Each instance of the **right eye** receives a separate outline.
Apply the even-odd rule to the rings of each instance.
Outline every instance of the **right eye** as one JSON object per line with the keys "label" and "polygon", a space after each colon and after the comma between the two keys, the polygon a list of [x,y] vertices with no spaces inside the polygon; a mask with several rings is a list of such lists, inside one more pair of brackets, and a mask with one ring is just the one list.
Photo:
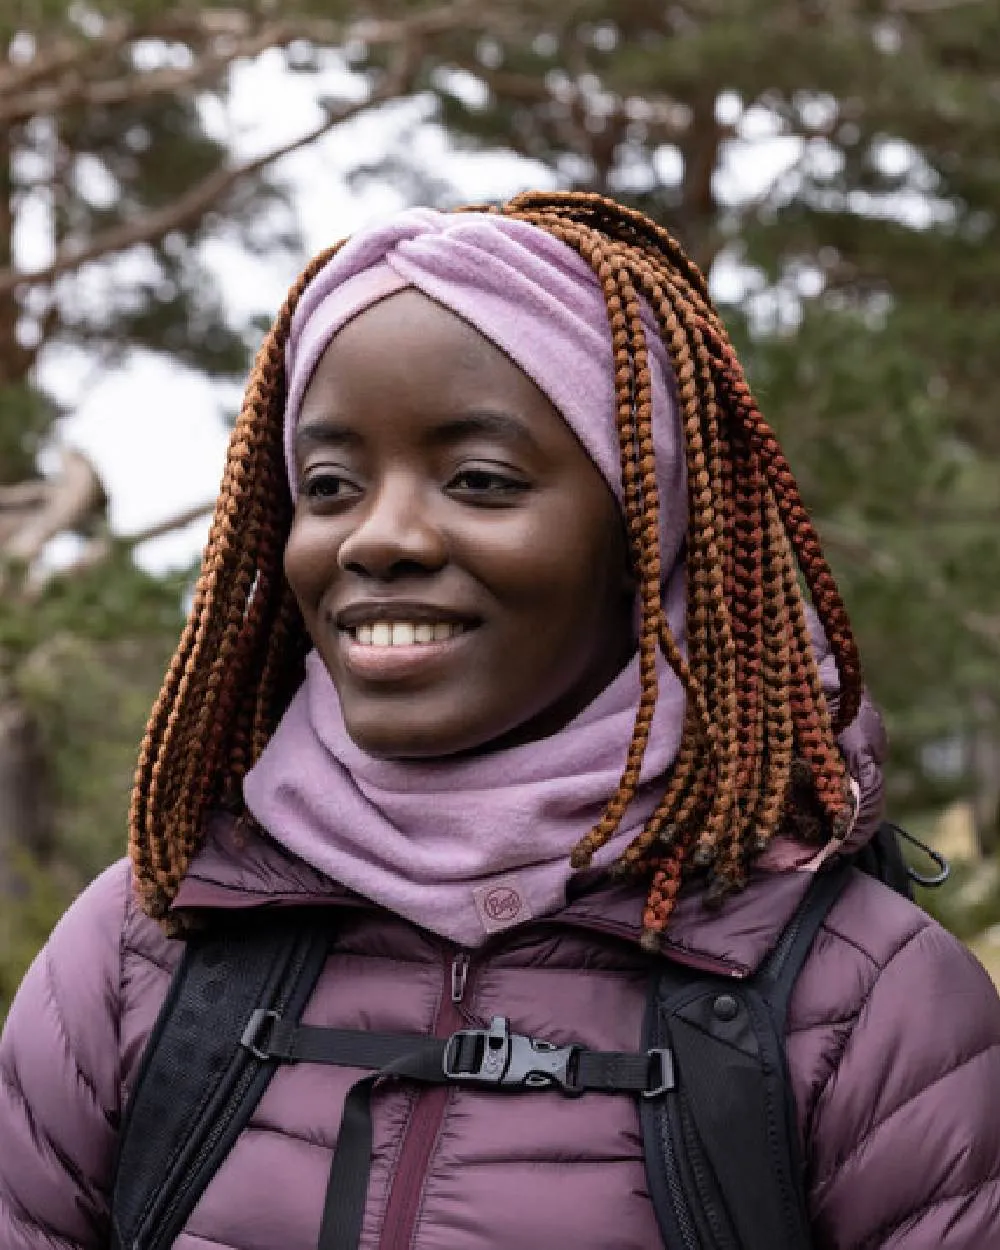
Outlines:
{"label": "right eye", "polygon": [[300,493],[303,497],[318,502],[340,502],[359,494],[359,486],[343,475],[329,470],[318,470],[305,475],[300,486]]}

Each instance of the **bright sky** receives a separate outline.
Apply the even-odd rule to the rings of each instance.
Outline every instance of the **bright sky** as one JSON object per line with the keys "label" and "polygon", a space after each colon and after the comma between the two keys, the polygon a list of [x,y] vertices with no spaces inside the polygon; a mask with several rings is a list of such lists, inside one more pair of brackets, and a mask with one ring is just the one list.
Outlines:
{"label": "bright sky", "polygon": [[[49,353],[39,368],[41,382],[73,413],[66,423],[65,438],[90,454],[110,494],[112,526],[122,534],[138,530],[213,497],[220,481],[227,436],[225,417],[234,415],[239,405],[239,388],[217,386],[163,358],[134,353],[121,367],[100,371],[80,353]],[[418,124],[422,105],[412,103],[382,110],[336,130],[319,144],[285,159],[275,170],[289,186],[309,254],[402,204],[396,192],[367,185],[362,193],[349,189],[344,173],[360,160],[371,161],[402,138],[426,169],[456,184],[463,200],[497,199],[529,186],[553,186],[553,174],[542,166],[504,156],[454,153],[438,128]],[[242,159],[306,132],[319,121],[315,78],[287,73],[276,55],[264,57],[237,73],[232,103],[224,116],[217,110],[205,114],[216,132],[228,138]],[[233,317],[252,312],[275,312],[299,266],[296,262],[267,263],[243,253],[235,243],[218,242],[208,256]],[[760,128],[754,135],[752,121],[745,141],[732,144],[717,187],[724,198],[760,193],[793,164],[799,152]],[[158,570],[188,562],[201,551],[209,529],[207,518],[145,545],[139,554],[146,567]],[[320,86],[339,88],[345,83],[344,72],[333,66]],[[22,264],[44,259],[42,253],[32,257],[29,239]]]}

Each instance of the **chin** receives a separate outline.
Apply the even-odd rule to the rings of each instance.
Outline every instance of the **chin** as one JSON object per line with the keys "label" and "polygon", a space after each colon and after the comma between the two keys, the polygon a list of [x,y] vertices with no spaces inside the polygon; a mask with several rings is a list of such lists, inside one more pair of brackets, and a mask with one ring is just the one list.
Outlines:
{"label": "chin", "polygon": [[432,725],[405,723],[392,715],[380,717],[377,721],[353,720],[345,714],[345,727],[349,736],[357,747],[372,757],[389,761],[430,760],[455,756],[474,751],[484,744],[484,740],[469,731],[467,727],[455,726],[452,730],[438,722]]}

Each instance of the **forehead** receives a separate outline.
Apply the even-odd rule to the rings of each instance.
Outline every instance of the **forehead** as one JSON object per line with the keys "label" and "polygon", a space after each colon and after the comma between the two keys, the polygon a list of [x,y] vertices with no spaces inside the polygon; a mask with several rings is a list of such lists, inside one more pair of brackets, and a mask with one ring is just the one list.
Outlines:
{"label": "forehead", "polygon": [[397,432],[438,420],[446,423],[474,412],[491,413],[499,419],[481,425],[482,431],[500,435],[514,432],[514,424],[502,421],[505,414],[526,427],[542,443],[576,449],[592,464],[559,411],[537,385],[503,350],[463,319],[413,289],[390,295],[357,315],[337,332],[323,353],[303,397],[295,442],[312,441],[311,429],[318,424],[347,421],[362,434],[377,427],[388,414]]}

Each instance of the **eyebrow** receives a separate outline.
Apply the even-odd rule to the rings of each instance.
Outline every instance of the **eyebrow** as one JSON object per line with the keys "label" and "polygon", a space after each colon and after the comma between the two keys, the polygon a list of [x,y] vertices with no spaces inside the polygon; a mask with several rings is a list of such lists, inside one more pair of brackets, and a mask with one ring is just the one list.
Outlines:
{"label": "eyebrow", "polygon": [[[467,438],[484,435],[523,445],[533,450],[538,450],[538,443],[529,425],[518,417],[504,411],[485,409],[465,412],[458,416],[444,420],[430,431],[427,440],[432,445],[447,445]],[[318,417],[301,422],[295,432],[295,451],[301,455],[310,447],[316,446],[350,448],[357,448],[365,442],[362,434],[354,427],[334,419]]]}
{"label": "eyebrow", "polygon": [[331,419],[315,418],[300,422],[295,431],[294,444],[296,453],[301,454],[308,448],[314,446],[343,447],[357,447],[363,442],[360,434],[349,426]]}
{"label": "eyebrow", "polygon": [[537,450],[538,443],[528,423],[504,411],[486,409],[468,411],[459,416],[445,420],[430,433],[429,441],[439,445],[457,442],[465,438],[483,435],[496,438]]}

